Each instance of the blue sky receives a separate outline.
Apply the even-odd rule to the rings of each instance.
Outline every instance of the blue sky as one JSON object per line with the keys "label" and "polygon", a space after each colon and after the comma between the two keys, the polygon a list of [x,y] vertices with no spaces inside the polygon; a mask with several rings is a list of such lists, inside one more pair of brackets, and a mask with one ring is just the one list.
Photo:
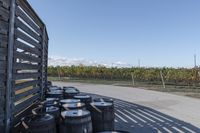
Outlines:
{"label": "blue sky", "polygon": [[200,14],[200,0],[28,0],[45,23],[46,23],[49,35],[49,56],[59,56],[69,58],[83,58],[89,60],[112,62],[118,62],[116,61],[126,62],[133,65],[138,65],[138,59],[140,59],[142,66],[193,67],[193,55],[197,53],[197,63],[200,64]]}

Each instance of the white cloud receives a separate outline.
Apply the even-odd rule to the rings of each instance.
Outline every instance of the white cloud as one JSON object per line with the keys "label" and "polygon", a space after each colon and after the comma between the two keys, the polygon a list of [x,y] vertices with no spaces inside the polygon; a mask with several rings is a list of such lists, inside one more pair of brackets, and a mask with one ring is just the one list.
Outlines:
{"label": "white cloud", "polygon": [[82,58],[68,58],[56,56],[52,56],[50,57],[49,57],[48,61],[48,65],[51,66],[70,66],[74,65],[77,66],[81,64],[85,66],[99,66],[99,65],[107,67],[120,67],[118,68],[125,67],[131,67],[133,66],[129,64],[124,62],[119,61],[115,62],[101,62],[89,60]]}

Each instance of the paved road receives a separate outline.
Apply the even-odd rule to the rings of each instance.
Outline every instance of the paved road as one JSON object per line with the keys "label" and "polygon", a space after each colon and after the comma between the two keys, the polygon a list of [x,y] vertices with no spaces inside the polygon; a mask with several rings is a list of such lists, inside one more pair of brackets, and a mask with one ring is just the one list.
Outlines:
{"label": "paved road", "polygon": [[77,87],[80,91],[84,92],[97,94],[115,98],[122,100],[123,100],[148,107],[149,107],[158,111],[166,114],[193,125],[200,128],[200,100],[198,99],[181,96],[166,93],[140,89],[136,88],[107,85],[92,84],[76,83],[55,82],[52,84],[60,86],[73,86]]}

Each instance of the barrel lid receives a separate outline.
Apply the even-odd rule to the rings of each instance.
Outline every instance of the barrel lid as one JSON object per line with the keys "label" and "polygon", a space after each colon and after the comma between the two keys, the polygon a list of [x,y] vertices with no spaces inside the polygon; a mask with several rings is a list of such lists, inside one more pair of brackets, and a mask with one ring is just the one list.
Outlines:
{"label": "barrel lid", "polygon": [[47,81],[47,83],[52,84],[52,81]]}
{"label": "barrel lid", "polygon": [[54,105],[58,104],[58,102],[53,100],[46,100],[40,103],[43,105],[50,105],[48,104],[53,105],[56,104]]}
{"label": "barrel lid", "polygon": [[39,106],[37,107],[33,109],[32,108],[32,113],[35,114],[43,112],[43,107],[41,106]]}
{"label": "barrel lid", "polygon": [[94,101],[97,102],[109,102],[113,103],[114,100],[110,98],[95,98]]}
{"label": "barrel lid", "polygon": [[113,104],[112,103],[104,102],[94,102],[90,104],[97,107],[104,107],[113,106]]}
{"label": "barrel lid", "polygon": [[49,94],[63,94],[63,91],[61,90],[53,90],[49,92],[46,93]]}
{"label": "barrel lid", "polygon": [[66,87],[63,87],[63,90],[73,90],[80,91],[75,87],[70,86]]}
{"label": "barrel lid", "polygon": [[74,98],[83,99],[91,98],[91,96],[87,95],[77,95],[75,96],[74,97]]}
{"label": "barrel lid", "polygon": [[64,89],[72,88],[75,89],[75,87],[71,86],[63,86],[63,90]]}
{"label": "barrel lid", "polygon": [[61,88],[56,86],[53,86],[49,87],[49,90],[61,90]]}
{"label": "barrel lid", "polygon": [[79,93],[77,90],[73,89],[68,89],[63,92],[68,93],[77,93],[75,94]]}
{"label": "barrel lid", "polygon": [[68,103],[77,103],[81,101],[78,99],[62,99],[64,100],[60,100],[61,105],[62,104],[66,104],[65,103],[67,104]]}
{"label": "barrel lid", "polygon": [[86,110],[71,110],[67,111],[63,111],[61,114],[62,117],[64,118],[68,117],[66,118],[73,117],[81,117],[90,116],[90,112]]}
{"label": "barrel lid", "polygon": [[46,112],[49,113],[56,111],[60,110],[58,109],[60,108],[53,106],[49,106],[51,107],[46,107]]}
{"label": "barrel lid", "polygon": [[58,101],[60,99],[56,98],[46,98],[46,101]]}
{"label": "barrel lid", "polygon": [[104,131],[102,132],[96,132],[99,133],[130,133],[126,131]]}
{"label": "barrel lid", "polygon": [[86,105],[83,103],[68,103],[70,104],[65,104],[61,105],[64,107],[62,108],[68,108],[70,109],[83,107]]}
{"label": "barrel lid", "polygon": [[42,125],[48,122],[51,123],[53,120],[54,122],[54,116],[53,116],[49,114],[38,114],[34,115],[30,115],[24,118],[22,118],[22,122],[23,120],[26,124],[30,125],[28,124],[33,125]]}

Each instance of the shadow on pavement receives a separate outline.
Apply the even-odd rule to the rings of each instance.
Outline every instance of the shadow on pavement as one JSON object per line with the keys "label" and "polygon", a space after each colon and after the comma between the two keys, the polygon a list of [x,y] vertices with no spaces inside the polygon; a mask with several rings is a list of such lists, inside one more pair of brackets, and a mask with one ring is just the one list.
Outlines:
{"label": "shadow on pavement", "polygon": [[[115,129],[118,130],[123,130],[128,131],[132,133],[155,133],[159,132],[164,133],[200,133],[200,129],[199,128],[194,126],[189,123],[182,121],[170,116],[157,111],[151,108],[128,102],[112,98],[114,99],[115,109]],[[109,97],[99,96],[101,95],[88,94],[90,95],[94,98],[107,98]]]}

